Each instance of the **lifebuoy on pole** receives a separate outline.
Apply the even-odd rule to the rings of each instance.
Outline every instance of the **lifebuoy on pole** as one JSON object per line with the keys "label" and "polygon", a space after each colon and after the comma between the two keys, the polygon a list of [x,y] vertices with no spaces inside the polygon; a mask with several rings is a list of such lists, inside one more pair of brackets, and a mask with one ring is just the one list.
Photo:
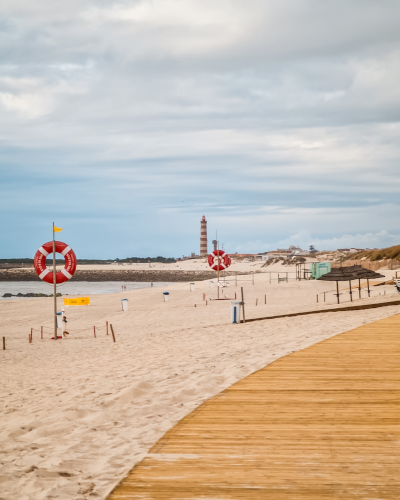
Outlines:
{"label": "lifebuoy on pole", "polygon": [[221,271],[225,269],[230,266],[231,262],[231,260],[228,254],[227,254],[222,250],[215,250],[209,254],[208,259],[208,263],[211,268],[216,271]]}
{"label": "lifebuoy on pole", "polygon": [[[65,268],[56,273],[56,283],[59,284],[68,281],[74,274],[76,270],[77,262],[76,256],[73,250],[66,244],[55,240],[55,250],[63,256],[65,260]],[[40,279],[48,283],[53,284],[53,273],[46,268],[46,257],[53,252],[53,242],[51,241],[41,246],[34,256],[34,268]]]}

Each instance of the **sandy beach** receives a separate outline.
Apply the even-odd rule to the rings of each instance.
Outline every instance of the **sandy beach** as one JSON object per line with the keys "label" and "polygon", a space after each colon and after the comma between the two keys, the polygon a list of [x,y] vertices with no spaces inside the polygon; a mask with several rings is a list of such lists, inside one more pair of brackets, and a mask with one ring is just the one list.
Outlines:
{"label": "sandy beach", "polygon": [[[399,312],[399,305],[359,311],[329,313],[261,321],[237,325],[230,324],[230,301],[203,301],[203,292],[207,299],[216,297],[216,288],[210,289],[207,282],[196,282],[194,291],[190,292],[188,282],[169,285],[170,301],[163,302],[163,287],[142,289],[111,294],[91,295],[91,306],[66,308],[70,337],[56,342],[50,339],[52,298],[1,301],[0,306],[2,322],[0,335],[6,337],[6,351],[2,351],[1,375],[0,498],[6,500],[103,498],[165,432],[178,421],[207,399],[254,371],[291,352],[302,349],[327,338]],[[232,298],[244,287],[247,319],[335,306],[334,283],[309,281],[269,282],[269,274],[256,274],[254,286],[249,275],[235,289],[234,282],[223,293]],[[355,305],[398,298],[391,285],[373,288],[371,299],[363,290],[363,299],[354,301]],[[113,324],[117,341],[106,335],[105,321]],[[129,311],[120,310],[123,297],[129,299]],[[316,302],[316,294],[326,292],[326,303]],[[343,284],[341,300],[348,302],[347,288]],[[32,345],[27,340],[32,326],[34,330]],[[45,326],[44,340],[40,340],[40,326]],[[283,272],[294,270],[277,266]],[[393,276],[393,271],[386,271],[387,277]],[[97,328],[95,339],[92,326]]]}

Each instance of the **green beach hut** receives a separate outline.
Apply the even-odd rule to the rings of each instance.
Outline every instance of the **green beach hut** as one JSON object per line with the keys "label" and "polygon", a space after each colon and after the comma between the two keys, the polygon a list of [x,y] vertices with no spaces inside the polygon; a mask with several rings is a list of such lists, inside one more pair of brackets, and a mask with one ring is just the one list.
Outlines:
{"label": "green beach hut", "polygon": [[319,279],[322,275],[326,274],[331,271],[331,264],[328,262],[324,262],[320,263],[311,263],[310,267],[311,279]]}

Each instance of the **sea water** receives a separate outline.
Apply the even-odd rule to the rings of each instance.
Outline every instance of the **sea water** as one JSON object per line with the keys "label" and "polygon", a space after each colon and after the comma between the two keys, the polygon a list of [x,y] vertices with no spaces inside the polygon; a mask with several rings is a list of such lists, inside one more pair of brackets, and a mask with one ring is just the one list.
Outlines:
{"label": "sea water", "polygon": [[[142,289],[151,287],[151,282],[122,282],[118,281],[90,282],[73,282],[67,282],[61,285],[57,285],[57,293],[70,296],[89,296],[92,294],[108,294],[131,290]],[[30,297],[2,297],[6,293],[11,293],[15,295],[19,293],[41,293],[49,295],[53,293],[53,286],[42,281],[38,282],[28,281],[11,281],[7,282],[0,282],[0,300],[6,300],[25,299]],[[173,284],[165,282],[154,282],[152,287],[167,287]],[[123,285],[126,289],[122,290]]]}

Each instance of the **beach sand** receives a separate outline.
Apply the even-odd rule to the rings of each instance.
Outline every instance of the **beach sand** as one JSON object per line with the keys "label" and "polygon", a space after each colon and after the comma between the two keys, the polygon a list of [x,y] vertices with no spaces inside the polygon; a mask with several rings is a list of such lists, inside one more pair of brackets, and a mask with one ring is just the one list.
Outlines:
{"label": "beach sand", "polygon": [[[216,296],[216,287],[210,290],[208,281],[196,283],[194,292],[189,292],[189,283],[181,283],[165,288],[144,289],[107,295],[92,295],[90,307],[67,307],[69,339],[52,341],[48,332],[41,341],[39,331],[34,331],[32,344],[28,343],[29,328],[52,327],[52,298],[0,302],[2,336],[6,337],[7,351],[1,351],[0,499],[7,500],[104,498],[113,487],[169,428],[203,402],[252,372],[291,352],[304,348],[329,337],[399,312],[399,305],[359,311],[317,314],[234,325],[230,323],[230,301],[212,301],[205,305],[203,294]],[[255,274],[255,286],[249,277],[241,276],[237,289],[231,284],[226,293],[231,297],[244,286],[247,318],[289,313],[334,306],[334,283],[309,281],[269,284],[269,274]],[[398,298],[389,285],[373,289],[371,299],[356,300],[354,305]],[[107,320],[114,325],[117,343],[106,335],[104,327]],[[316,293],[328,291],[325,303],[316,303]],[[129,312],[121,311],[122,298],[129,298]],[[170,302],[162,302],[165,289],[170,292]],[[96,339],[93,334],[93,324],[98,327]],[[349,300],[345,291],[342,300]]]}

